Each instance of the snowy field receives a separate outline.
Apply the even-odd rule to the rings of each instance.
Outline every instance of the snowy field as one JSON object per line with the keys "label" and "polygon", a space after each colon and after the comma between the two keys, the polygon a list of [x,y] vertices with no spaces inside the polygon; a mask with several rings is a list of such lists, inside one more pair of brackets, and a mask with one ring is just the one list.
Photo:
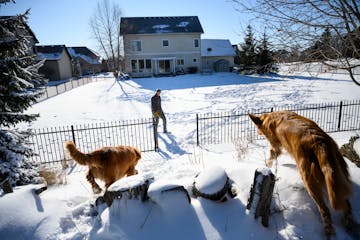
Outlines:
{"label": "snowy field", "polygon": [[[345,75],[328,73],[314,76],[307,73],[290,73],[285,70],[274,76],[246,76],[229,73],[218,73],[210,75],[191,74],[173,77],[133,79],[122,81],[106,78],[72,90],[34,105],[28,112],[40,114],[40,118],[30,126],[37,128],[130,119],[147,118],[151,116],[150,99],[156,88],[162,89],[162,105],[168,120],[168,128],[171,134],[160,133],[159,140],[160,152],[145,153],[137,166],[139,173],[154,176],[155,182],[163,182],[183,185],[190,192],[195,176],[209,167],[220,166],[234,182],[237,195],[234,199],[220,203],[192,196],[190,205],[184,198],[169,195],[143,202],[136,200],[121,200],[120,204],[116,201],[111,208],[105,208],[103,204],[98,208],[91,207],[98,195],[93,194],[84,176],[85,168],[75,165],[67,170],[66,183],[53,186],[38,196],[32,191],[36,186],[32,185],[16,188],[15,193],[0,196],[0,239],[323,239],[323,230],[321,218],[314,203],[305,190],[293,160],[286,154],[281,155],[273,170],[277,177],[268,228],[263,227],[260,220],[255,220],[252,214],[245,209],[255,170],[265,166],[269,145],[265,140],[256,141],[244,140],[241,144],[246,148],[239,157],[238,147],[232,144],[207,146],[199,148],[195,146],[195,114],[200,113],[255,109],[293,104],[319,103],[359,99],[360,89]],[[355,218],[360,222],[360,169],[348,160],[354,191],[351,201]],[[332,211],[334,224],[337,234],[335,239],[352,239],[341,225],[341,214]],[[341,146],[351,137],[360,131],[330,134]]]}

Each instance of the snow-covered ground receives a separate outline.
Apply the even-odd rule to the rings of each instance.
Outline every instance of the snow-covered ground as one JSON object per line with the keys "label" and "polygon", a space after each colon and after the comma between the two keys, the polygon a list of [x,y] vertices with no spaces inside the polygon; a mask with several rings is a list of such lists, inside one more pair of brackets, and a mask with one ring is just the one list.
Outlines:
{"label": "snow-covered ground", "polygon": [[[191,195],[191,187],[195,177],[198,173],[212,167],[222,167],[233,182],[238,195],[233,199],[221,203],[191,196],[190,204],[180,193],[170,193],[160,197],[155,195],[153,201],[125,200],[115,201],[110,209],[102,205],[98,208],[91,207],[97,196],[93,194],[84,176],[85,168],[75,165],[67,170],[66,184],[52,186],[38,196],[32,191],[36,186],[32,185],[16,188],[14,193],[0,196],[0,239],[323,239],[322,221],[315,205],[305,190],[293,160],[286,153],[278,158],[279,164],[274,166],[273,171],[277,177],[271,215],[268,228],[264,228],[259,220],[255,220],[252,214],[245,209],[254,175],[255,169],[264,167],[269,145],[265,140],[253,141],[249,139],[243,141],[240,147],[233,144],[198,147],[194,145],[195,114],[218,111],[248,110],[292,104],[332,102],[342,100],[360,99],[360,89],[345,75],[327,73],[315,76],[304,73],[289,73],[284,71],[275,76],[246,76],[229,73],[218,73],[210,75],[192,74],[174,77],[133,79],[122,81],[106,78],[72,90],[35,105],[27,112],[40,113],[40,118],[30,126],[36,128],[95,122],[143,118],[151,117],[150,100],[156,88],[162,89],[162,105],[168,120],[168,128],[172,134],[160,133],[159,140],[160,152],[144,153],[137,167],[140,174],[152,175],[157,183],[162,182],[184,186]],[[351,199],[355,218],[360,222],[360,169],[347,160],[353,182],[354,194]],[[337,239],[351,239],[341,225],[341,214],[332,212]],[[360,131],[331,134],[339,145],[346,143],[350,137],[360,133]],[[237,155],[241,147],[241,158]]]}

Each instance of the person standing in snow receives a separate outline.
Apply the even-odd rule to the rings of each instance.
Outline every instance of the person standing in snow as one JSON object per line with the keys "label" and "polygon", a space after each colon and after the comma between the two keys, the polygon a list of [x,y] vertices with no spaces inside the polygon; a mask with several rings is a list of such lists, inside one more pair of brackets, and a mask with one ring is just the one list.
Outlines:
{"label": "person standing in snow", "polygon": [[157,127],[159,122],[159,118],[161,118],[163,122],[163,127],[164,133],[167,133],[166,117],[165,116],[161,106],[161,96],[160,98],[161,90],[159,89],[157,89],[155,94],[151,99],[151,108],[153,116],[155,120],[156,127],[156,131],[157,131]]}

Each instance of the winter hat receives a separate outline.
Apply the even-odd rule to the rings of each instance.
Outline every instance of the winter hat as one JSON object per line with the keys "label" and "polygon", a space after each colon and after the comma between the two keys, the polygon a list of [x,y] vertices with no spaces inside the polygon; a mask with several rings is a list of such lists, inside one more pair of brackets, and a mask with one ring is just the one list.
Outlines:
{"label": "winter hat", "polygon": [[156,92],[161,92],[161,89],[157,89]]}

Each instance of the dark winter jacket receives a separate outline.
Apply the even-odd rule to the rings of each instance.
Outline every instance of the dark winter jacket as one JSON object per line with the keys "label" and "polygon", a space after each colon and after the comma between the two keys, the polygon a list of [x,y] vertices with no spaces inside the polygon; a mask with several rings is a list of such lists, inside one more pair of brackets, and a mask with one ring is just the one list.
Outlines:
{"label": "dark winter jacket", "polygon": [[152,113],[158,112],[162,112],[161,103],[161,97],[156,95],[156,93],[151,99],[151,107]]}

